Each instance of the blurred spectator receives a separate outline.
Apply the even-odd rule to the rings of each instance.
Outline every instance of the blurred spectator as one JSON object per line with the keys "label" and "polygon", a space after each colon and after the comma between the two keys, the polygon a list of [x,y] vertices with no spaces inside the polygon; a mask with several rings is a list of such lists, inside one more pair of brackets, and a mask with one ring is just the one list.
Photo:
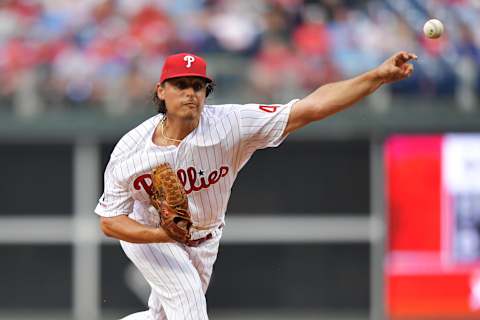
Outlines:
{"label": "blurred spectator", "polygon": [[[473,110],[478,102],[480,53],[480,34],[471,29],[480,19],[480,6],[476,0],[369,0],[358,1],[348,0],[270,0],[248,1],[226,0],[82,0],[5,0],[0,2],[0,101],[2,107],[26,116],[58,108],[99,108],[113,114],[150,109],[148,84],[157,81],[164,56],[172,52],[191,51],[212,56],[212,69],[219,78],[234,82],[237,89],[240,77],[246,92],[254,91],[252,99],[261,98],[278,102],[284,96],[299,96],[323,83],[350,77],[374,66],[398,49],[412,50],[420,56],[415,75],[410,79],[388,89],[395,94],[409,94],[452,95],[463,110]],[[441,39],[427,40],[420,29],[427,17],[438,17],[446,23],[446,33]],[[384,106],[389,99],[376,101]],[[216,66],[219,55],[224,56]]]}
{"label": "blurred spectator", "polygon": [[259,53],[254,59],[249,73],[251,82],[254,90],[254,96],[260,97],[267,103],[271,103],[275,101],[282,101],[291,97],[292,92],[298,92],[297,86],[302,75],[299,62],[293,52],[285,42],[275,36],[271,36],[264,39],[262,47]]}
{"label": "blurred spectator", "polygon": [[478,99],[476,93],[476,89],[479,77],[478,74],[480,71],[480,49],[476,46],[474,36],[472,31],[467,24],[462,24],[460,27],[460,34],[459,43],[457,44],[457,48],[459,57],[458,66],[456,69],[459,81],[458,81],[456,93],[455,97],[459,107],[468,112],[475,110],[479,106],[477,105]]}
{"label": "blurred spectator", "polygon": [[252,1],[222,1],[217,5],[208,18],[208,27],[207,31],[213,36],[219,45],[221,50],[228,51],[232,53],[250,53],[254,52],[262,27],[256,2]]}
{"label": "blurred spectator", "polygon": [[266,37],[270,36],[274,36],[282,39],[283,41],[288,42],[296,24],[297,15],[298,11],[290,11],[277,1],[272,1],[271,5],[265,8],[264,15],[263,13],[262,19],[265,28],[263,36]]}
{"label": "blurred spectator", "polygon": [[330,35],[325,24],[325,13],[321,7],[310,4],[305,7],[302,14],[303,18],[303,22],[293,31],[293,42],[298,52],[303,55],[328,56],[330,49]]}

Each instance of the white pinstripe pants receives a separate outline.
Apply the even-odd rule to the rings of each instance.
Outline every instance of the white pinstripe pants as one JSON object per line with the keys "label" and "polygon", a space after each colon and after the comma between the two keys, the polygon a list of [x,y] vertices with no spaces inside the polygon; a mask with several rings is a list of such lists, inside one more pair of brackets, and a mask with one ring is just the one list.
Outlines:
{"label": "white pinstripe pants", "polygon": [[140,271],[151,287],[151,294],[148,302],[149,310],[127,316],[122,320],[208,320],[207,309],[205,294],[211,277],[213,266],[217,256],[219,243],[222,231],[218,230],[213,238],[196,247],[188,247],[175,243],[161,244],[157,243],[147,244],[136,244],[120,241],[122,248],[128,257]]}

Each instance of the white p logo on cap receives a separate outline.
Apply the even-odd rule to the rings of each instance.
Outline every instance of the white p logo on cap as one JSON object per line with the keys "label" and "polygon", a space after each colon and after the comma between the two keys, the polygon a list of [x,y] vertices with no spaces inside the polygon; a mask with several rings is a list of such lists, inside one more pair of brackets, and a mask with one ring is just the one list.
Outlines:
{"label": "white p logo on cap", "polygon": [[190,55],[186,55],[183,60],[187,62],[186,67],[186,68],[190,68],[192,64],[195,60],[195,57],[194,57]]}

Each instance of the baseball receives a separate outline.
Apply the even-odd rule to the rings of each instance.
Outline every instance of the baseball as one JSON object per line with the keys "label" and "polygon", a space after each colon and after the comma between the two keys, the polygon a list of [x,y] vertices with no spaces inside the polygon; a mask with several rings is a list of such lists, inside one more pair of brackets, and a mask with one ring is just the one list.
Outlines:
{"label": "baseball", "polygon": [[433,39],[439,38],[443,33],[444,29],[443,23],[440,20],[436,19],[430,19],[424,24],[423,31],[426,37]]}

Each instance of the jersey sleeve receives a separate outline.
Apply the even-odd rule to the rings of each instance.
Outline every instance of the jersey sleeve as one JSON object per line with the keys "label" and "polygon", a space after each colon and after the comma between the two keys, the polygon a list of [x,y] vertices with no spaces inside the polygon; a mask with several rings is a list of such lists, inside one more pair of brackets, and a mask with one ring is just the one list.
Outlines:
{"label": "jersey sleeve", "polygon": [[300,99],[295,99],[286,104],[263,105],[261,104],[248,104],[239,106],[237,110],[239,124],[242,141],[251,149],[261,149],[269,147],[275,147],[281,144],[286,137],[284,133],[293,104],[297,102]]}
{"label": "jersey sleeve", "polygon": [[128,214],[133,210],[134,201],[129,190],[126,186],[122,185],[115,175],[114,167],[110,162],[105,170],[104,181],[104,191],[95,209],[95,213],[104,217],[111,217]]}

